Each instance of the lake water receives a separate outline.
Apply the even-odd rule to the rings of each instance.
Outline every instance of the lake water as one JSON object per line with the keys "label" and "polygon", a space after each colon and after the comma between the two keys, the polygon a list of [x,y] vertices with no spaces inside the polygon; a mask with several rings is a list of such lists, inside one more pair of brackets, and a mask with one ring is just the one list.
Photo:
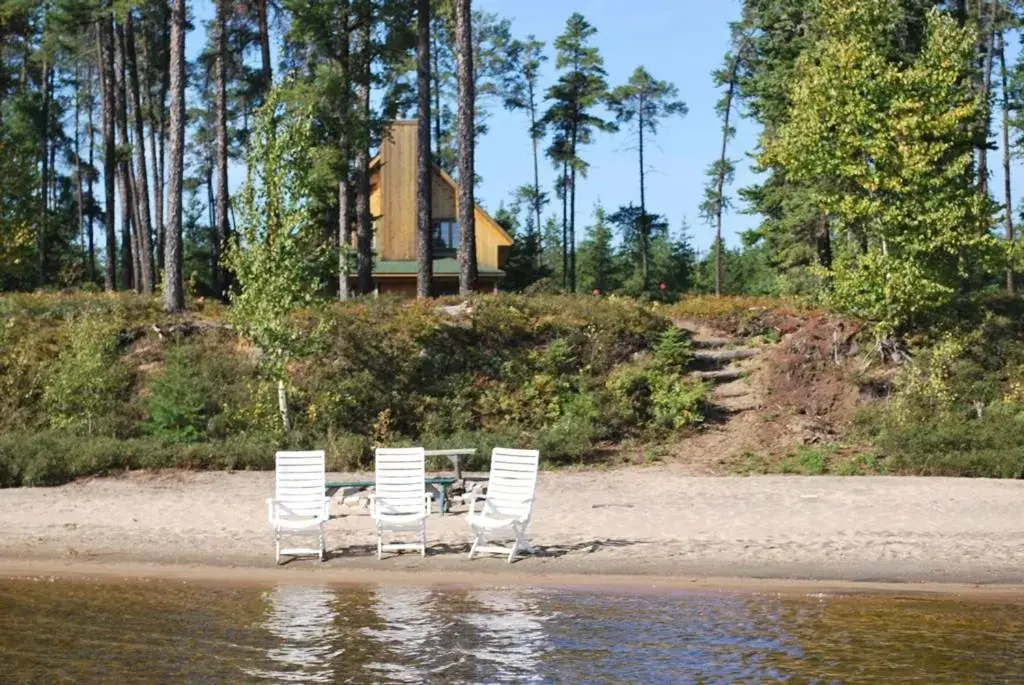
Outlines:
{"label": "lake water", "polygon": [[520,588],[465,588],[311,586],[233,587],[164,581],[105,584],[59,580],[0,580],[0,683],[731,683],[735,682],[854,683],[988,683],[1024,681],[1024,607],[1016,604],[855,596],[783,596],[729,592],[631,592]]}

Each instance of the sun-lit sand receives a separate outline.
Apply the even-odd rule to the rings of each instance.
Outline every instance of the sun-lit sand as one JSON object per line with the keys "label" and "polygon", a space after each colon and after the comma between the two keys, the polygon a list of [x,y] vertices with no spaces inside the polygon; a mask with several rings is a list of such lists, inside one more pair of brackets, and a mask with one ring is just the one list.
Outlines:
{"label": "sun-lit sand", "polygon": [[426,559],[410,554],[376,560],[374,530],[366,508],[343,506],[336,496],[328,529],[329,560],[323,564],[308,558],[274,569],[273,539],[266,521],[265,499],[273,492],[274,473],[136,473],[48,488],[0,490],[0,571],[103,565],[137,570],[163,567],[225,569],[240,577],[258,570],[261,579],[303,572],[341,581],[422,575],[440,581],[479,575],[518,582],[546,577],[585,581],[600,576],[676,579],[728,578],[1024,585],[1024,482],[971,479],[871,477],[691,477],[668,465],[604,470],[541,472],[531,538],[539,553],[509,566],[500,558],[466,560],[469,536],[462,506],[429,520],[430,553]]}

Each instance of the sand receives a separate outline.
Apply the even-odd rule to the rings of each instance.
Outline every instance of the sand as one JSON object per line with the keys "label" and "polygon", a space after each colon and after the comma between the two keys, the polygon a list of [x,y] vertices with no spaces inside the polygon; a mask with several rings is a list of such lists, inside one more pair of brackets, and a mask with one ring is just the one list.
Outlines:
{"label": "sand", "polygon": [[[732,578],[758,583],[807,581],[875,587],[888,584],[979,584],[1011,591],[1024,587],[1024,481],[893,477],[693,477],[670,465],[541,473],[531,538],[539,553],[510,565],[497,557],[467,561],[469,537],[463,509],[429,519],[430,554],[424,559],[409,553],[376,560],[373,524],[365,508],[343,506],[336,496],[328,529],[329,561],[303,559],[275,568],[265,500],[273,491],[273,473],[138,473],[79,482],[55,488],[0,489],[0,572],[12,575],[53,572],[272,580],[313,576],[330,581],[351,582],[423,578],[435,582],[541,582],[561,584],[728,584]],[[329,480],[357,478],[355,474],[330,474]]]}

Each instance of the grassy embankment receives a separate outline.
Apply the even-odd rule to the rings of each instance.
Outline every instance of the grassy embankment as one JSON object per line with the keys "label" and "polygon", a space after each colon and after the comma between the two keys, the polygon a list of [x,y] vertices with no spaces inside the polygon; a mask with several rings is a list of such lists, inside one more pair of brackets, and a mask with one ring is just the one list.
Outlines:
{"label": "grassy embankment", "polygon": [[1024,476],[1024,321],[1013,301],[990,302],[950,318],[954,322],[907,338],[914,360],[900,365],[880,357],[869,329],[847,320],[771,298],[690,298],[674,305],[649,305],[626,299],[553,296],[480,297],[467,308],[382,299],[330,305],[297,314],[294,323],[309,341],[308,354],[289,368],[290,434],[281,432],[275,381],[261,373],[259,353],[234,332],[222,305],[196,301],[187,316],[165,316],[154,301],[130,295],[36,294],[0,296],[0,486],[62,483],[77,477],[138,468],[267,469],[278,446],[326,448],[331,470],[369,466],[375,444],[476,445],[484,456],[494,444],[539,447],[550,465],[620,459],[622,453],[656,455],[659,446],[685,440],[706,420],[716,420],[708,386],[690,374],[691,343],[672,322],[694,322],[764,348],[760,379],[768,399],[757,415],[770,426],[783,414],[813,417],[821,433],[789,448],[742,454],[724,467],[737,472],[829,473],[892,473],[1010,477]]}
{"label": "grassy embankment", "polygon": [[171,318],[161,312],[156,302],[132,296],[34,294],[0,297],[0,485],[55,484],[82,476],[136,468],[176,467],[226,469],[272,469],[274,449],[281,446],[326,448],[331,470],[368,466],[374,445],[417,442],[426,446],[477,446],[485,456],[493,444],[538,447],[552,465],[583,460],[599,445],[631,439],[656,440],[701,422],[705,387],[685,373],[691,350],[686,336],[652,308],[630,300],[559,297],[480,297],[468,309],[384,299],[329,305],[296,314],[295,324],[309,343],[306,355],[289,368],[290,434],[282,433],[275,381],[261,373],[259,352],[235,334],[221,305],[195,302],[191,314]]}

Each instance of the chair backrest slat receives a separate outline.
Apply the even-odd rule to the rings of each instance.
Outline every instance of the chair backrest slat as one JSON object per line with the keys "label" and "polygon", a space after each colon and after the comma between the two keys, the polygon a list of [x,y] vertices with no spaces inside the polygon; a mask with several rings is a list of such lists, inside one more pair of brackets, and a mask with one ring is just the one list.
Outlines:
{"label": "chair backrest slat", "polygon": [[375,452],[375,499],[377,509],[380,513],[398,515],[423,513],[425,509],[425,452],[421,446],[411,448],[378,448]]}
{"label": "chair backrest slat", "polygon": [[275,457],[275,499],[282,503],[289,511],[297,515],[306,516],[321,515],[324,509],[325,485],[325,451],[278,451]]}
{"label": "chair backrest slat", "polygon": [[539,450],[520,450],[505,448],[493,448],[491,466],[484,509],[485,514],[501,517],[512,517],[527,521],[531,515],[540,459]]}

